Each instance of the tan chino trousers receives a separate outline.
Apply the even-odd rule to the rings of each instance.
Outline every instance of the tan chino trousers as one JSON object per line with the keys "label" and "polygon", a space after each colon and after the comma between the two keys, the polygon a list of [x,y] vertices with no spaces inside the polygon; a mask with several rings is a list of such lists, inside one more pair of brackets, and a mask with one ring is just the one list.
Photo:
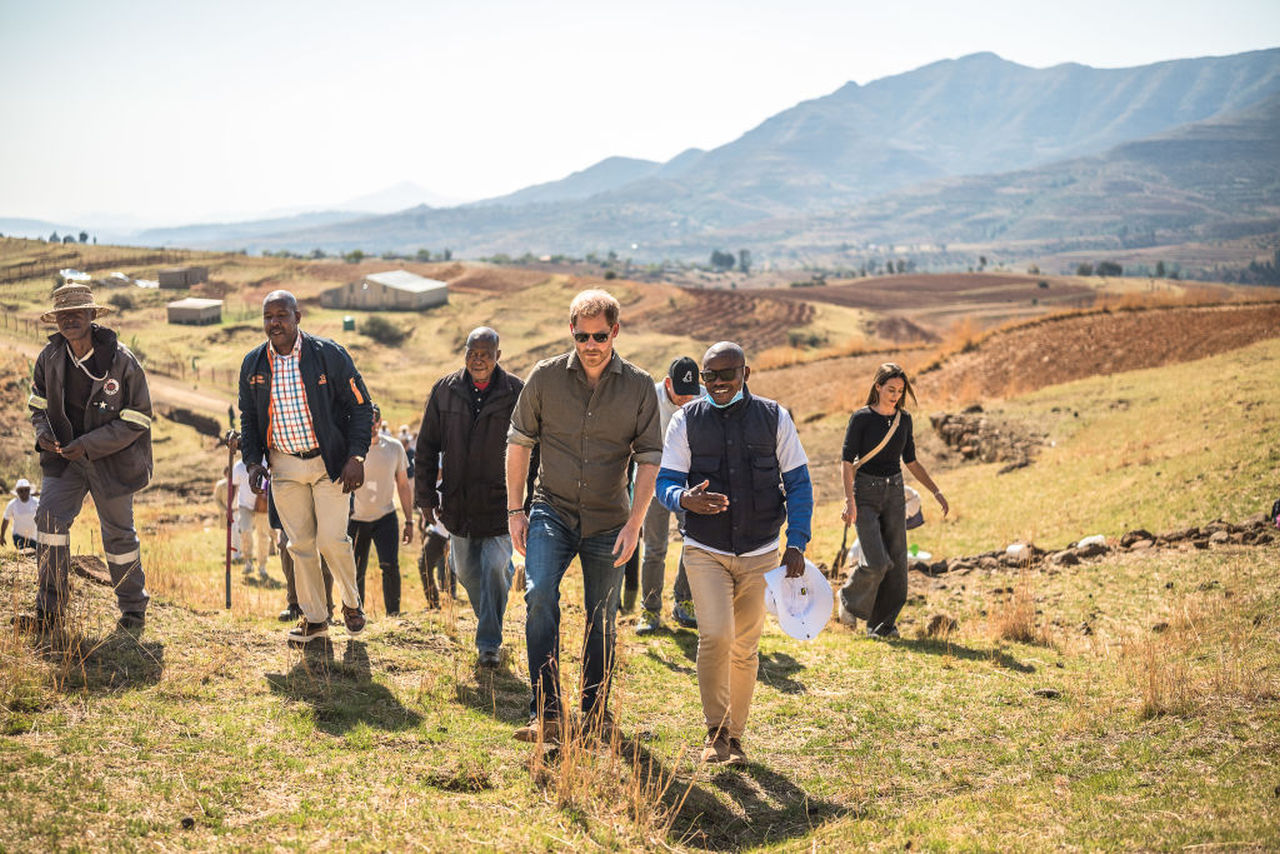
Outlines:
{"label": "tan chino trousers", "polygon": [[270,453],[272,494],[281,523],[288,538],[288,549],[293,559],[298,605],[309,622],[319,623],[329,619],[320,560],[322,554],[338,585],[344,606],[360,607],[351,541],[347,534],[350,496],[342,491],[341,483],[330,480],[322,456],[304,460],[273,449]]}
{"label": "tan chino trousers", "polygon": [[725,727],[730,737],[742,738],[758,672],[758,645],[764,622],[765,573],[779,565],[777,551],[750,557],[722,555],[686,545],[684,552],[685,567],[698,621],[697,675],[707,728]]}

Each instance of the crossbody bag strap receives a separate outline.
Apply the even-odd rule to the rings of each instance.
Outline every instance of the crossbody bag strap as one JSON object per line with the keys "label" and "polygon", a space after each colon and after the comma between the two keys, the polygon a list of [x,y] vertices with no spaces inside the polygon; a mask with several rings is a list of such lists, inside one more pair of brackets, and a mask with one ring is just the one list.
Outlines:
{"label": "crossbody bag strap", "polygon": [[878,444],[867,454],[859,458],[853,465],[855,474],[860,467],[873,457],[883,450],[895,433],[898,427],[901,414],[901,409],[897,410],[886,434]]}

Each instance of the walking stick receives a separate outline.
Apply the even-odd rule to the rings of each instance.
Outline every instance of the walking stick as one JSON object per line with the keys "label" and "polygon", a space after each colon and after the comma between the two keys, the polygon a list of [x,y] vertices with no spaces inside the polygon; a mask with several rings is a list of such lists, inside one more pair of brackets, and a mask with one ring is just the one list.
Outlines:
{"label": "walking stick", "polygon": [[225,571],[225,609],[229,610],[231,606],[231,561],[232,539],[232,516],[235,497],[235,492],[232,475],[234,467],[234,456],[238,437],[234,430],[228,430],[223,440],[228,448],[228,464],[226,522]]}
{"label": "walking stick", "polygon": [[847,557],[847,537],[850,525],[847,522],[844,527],[841,545],[839,551],[832,562],[830,573],[830,578],[839,578],[843,566]]}

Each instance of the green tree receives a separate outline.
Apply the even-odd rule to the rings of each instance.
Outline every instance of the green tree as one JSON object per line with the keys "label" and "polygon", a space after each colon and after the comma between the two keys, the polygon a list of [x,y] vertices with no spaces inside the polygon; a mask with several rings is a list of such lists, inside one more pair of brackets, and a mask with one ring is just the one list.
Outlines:
{"label": "green tree", "polygon": [[81,231],[78,236],[80,243],[84,244],[88,242],[89,238],[89,234],[85,231]]}
{"label": "green tree", "polygon": [[1155,277],[1164,278],[1166,274],[1165,264],[1163,260],[1157,260],[1155,271]]}
{"label": "green tree", "polygon": [[1098,263],[1096,270],[1097,275],[1102,276],[1119,276],[1123,275],[1123,267],[1117,262],[1107,260]]}
{"label": "green tree", "polygon": [[1088,262],[1082,262],[1076,267],[1076,276],[1092,276],[1094,273],[1094,268],[1092,264]]}
{"label": "green tree", "polygon": [[752,258],[750,250],[746,249],[740,249],[738,253],[738,266],[740,271],[747,274],[750,270],[752,262]]}
{"label": "green tree", "polygon": [[723,272],[734,269],[733,268],[737,260],[732,252],[723,252],[716,249],[711,253],[710,260],[710,264],[713,269],[718,272]]}
{"label": "green tree", "polygon": [[430,251],[425,248],[418,248],[415,258],[421,262],[426,262],[430,261],[431,255]]}
{"label": "green tree", "polygon": [[343,255],[344,260],[353,264],[361,262],[365,256],[364,252],[360,249],[357,248],[348,252]]}

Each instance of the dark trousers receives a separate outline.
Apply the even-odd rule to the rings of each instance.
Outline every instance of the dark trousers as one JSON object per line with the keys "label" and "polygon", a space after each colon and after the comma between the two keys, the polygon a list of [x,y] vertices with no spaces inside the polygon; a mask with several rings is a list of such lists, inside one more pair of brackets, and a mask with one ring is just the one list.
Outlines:
{"label": "dark trousers", "polygon": [[382,578],[384,604],[387,615],[394,615],[400,612],[401,583],[398,560],[399,531],[397,514],[393,511],[374,521],[349,520],[348,535],[353,540],[353,551],[356,567],[356,580],[361,602],[365,602],[365,579],[371,542],[376,547]]}
{"label": "dark trousers", "polygon": [[38,575],[37,609],[48,616],[60,617],[64,614],[69,593],[69,570],[70,564],[69,531],[80,511],[86,495],[92,495],[100,523],[103,551],[121,612],[145,613],[149,600],[133,518],[133,494],[109,496],[110,486],[107,476],[90,460],[83,458],[68,463],[62,475],[56,477],[45,475],[42,482],[42,493],[36,515]]}
{"label": "dark trousers", "polygon": [[13,532],[12,539],[14,547],[19,550],[37,547],[37,539],[28,538]]}
{"label": "dark trousers", "polygon": [[896,619],[906,601],[908,584],[905,503],[902,474],[888,478],[872,476],[859,472],[855,478],[856,529],[861,556],[860,563],[873,569],[885,568],[870,618],[867,622],[868,628],[886,632],[895,626]]}

